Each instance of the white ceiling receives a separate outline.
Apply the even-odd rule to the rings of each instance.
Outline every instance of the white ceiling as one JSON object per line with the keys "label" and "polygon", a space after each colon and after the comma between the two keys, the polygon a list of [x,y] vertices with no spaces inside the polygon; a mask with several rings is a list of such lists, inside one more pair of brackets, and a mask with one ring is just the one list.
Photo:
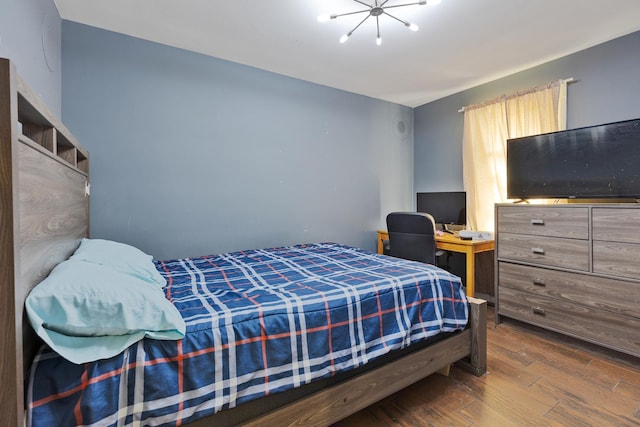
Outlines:
{"label": "white ceiling", "polygon": [[[343,17],[323,23],[317,22],[317,16],[326,13],[341,13],[364,9],[362,5],[350,0],[55,0],[61,18],[220,58],[339,89],[414,107],[604,42],[640,29],[640,0],[443,0],[440,5],[402,7],[388,11],[399,17],[418,24],[421,30],[412,32],[398,22],[383,16],[380,21],[382,46],[375,44],[375,21],[369,18],[344,45],[338,42],[340,36],[353,28],[366,14]],[[389,0],[388,5],[408,3],[418,0]]]}

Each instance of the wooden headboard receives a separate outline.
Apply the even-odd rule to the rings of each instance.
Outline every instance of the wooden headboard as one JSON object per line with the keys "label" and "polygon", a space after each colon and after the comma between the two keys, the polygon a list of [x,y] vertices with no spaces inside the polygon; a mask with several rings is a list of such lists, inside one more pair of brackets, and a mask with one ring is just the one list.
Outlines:
{"label": "wooden headboard", "polygon": [[89,199],[86,189],[88,182],[89,154],[18,75],[13,64],[9,60],[0,58],[0,293],[4,306],[0,311],[1,344],[0,371],[0,413],[7,425],[23,426],[24,420],[24,388],[25,374],[40,342],[25,317],[24,302],[27,295],[57,264],[68,258],[77,247],[81,239],[88,236]]}

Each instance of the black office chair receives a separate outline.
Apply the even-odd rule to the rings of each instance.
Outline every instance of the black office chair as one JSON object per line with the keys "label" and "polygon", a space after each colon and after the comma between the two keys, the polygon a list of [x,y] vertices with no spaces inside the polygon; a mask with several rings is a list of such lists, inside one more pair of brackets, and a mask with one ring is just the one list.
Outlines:
{"label": "black office chair", "polygon": [[443,254],[445,252],[436,250],[435,233],[435,222],[432,216],[427,213],[415,212],[393,212],[388,214],[386,219],[389,236],[389,255],[396,257],[410,260],[423,262],[436,265],[436,256]]}

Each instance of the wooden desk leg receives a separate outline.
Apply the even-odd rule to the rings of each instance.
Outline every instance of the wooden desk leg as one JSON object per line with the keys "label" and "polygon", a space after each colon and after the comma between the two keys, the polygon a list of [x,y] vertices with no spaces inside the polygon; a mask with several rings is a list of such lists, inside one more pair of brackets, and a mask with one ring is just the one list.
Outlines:
{"label": "wooden desk leg", "polygon": [[475,296],[475,252],[471,249],[466,251],[466,295],[471,297]]}
{"label": "wooden desk leg", "polygon": [[384,253],[384,249],[383,240],[388,239],[388,232],[381,231],[377,231],[377,252],[378,254],[382,254]]}

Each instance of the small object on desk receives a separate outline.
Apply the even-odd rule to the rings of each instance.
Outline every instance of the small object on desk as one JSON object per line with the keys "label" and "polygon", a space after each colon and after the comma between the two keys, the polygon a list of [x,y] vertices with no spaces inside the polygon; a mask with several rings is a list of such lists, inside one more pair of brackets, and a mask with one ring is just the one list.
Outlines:
{"label": "small object on desk", "polygon": [[493,240],[493,233],[484,231],[479,231],[461,230],[459,233],[459,237],[464,240]]}
{"label": "small object on desk", "polygon": [[441,230],[436,230],[436,235],[439,236],[443,236],[444,234],[445,233]]}

